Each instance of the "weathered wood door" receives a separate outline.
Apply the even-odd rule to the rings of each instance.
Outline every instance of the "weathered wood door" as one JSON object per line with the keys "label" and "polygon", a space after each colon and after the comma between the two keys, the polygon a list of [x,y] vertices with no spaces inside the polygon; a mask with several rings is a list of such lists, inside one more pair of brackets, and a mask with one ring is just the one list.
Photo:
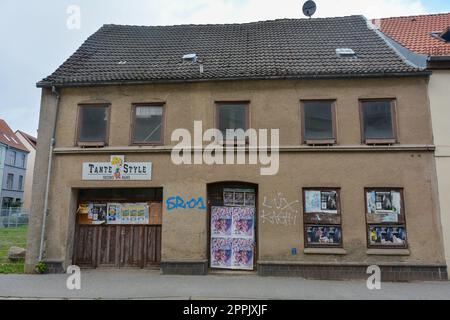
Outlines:
{"label": "weathered wood door", "polygon": [[110,225],[100,226],[78,225],[76,229],[74,257],[74,264],[84,268],[108,267],[117,268],[143,268],[158,267],[161,260],[161,226],[147,225],[130,225],[118,226]]}

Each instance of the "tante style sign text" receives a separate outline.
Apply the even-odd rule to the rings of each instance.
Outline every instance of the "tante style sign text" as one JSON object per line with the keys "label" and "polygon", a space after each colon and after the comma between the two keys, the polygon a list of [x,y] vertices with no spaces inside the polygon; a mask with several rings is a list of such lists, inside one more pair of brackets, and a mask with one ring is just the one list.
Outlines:
{"label": "tante style sign text", "polygon": [[144,163],[125,162],[125,156],[111,156],[111,161],[108,163],[99,163],[89,162],[83,163],[82,178],[84,180],[98,181],[109,180],[123,180],[127,181],[138,180],[152,180],[152,163],[148,162]]}

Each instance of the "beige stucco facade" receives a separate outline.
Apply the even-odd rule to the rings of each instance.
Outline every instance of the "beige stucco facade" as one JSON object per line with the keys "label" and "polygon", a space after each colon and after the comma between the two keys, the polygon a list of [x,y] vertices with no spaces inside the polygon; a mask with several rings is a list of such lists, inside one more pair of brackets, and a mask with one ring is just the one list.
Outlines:
{"label": "beige stucco facade", "polygon": [[[239,181],[258,184],[257,259],[259,263],[391,265],[414,266],[445,266],[437,190],[436,170],[428,95],[428,79],[424,77],[378,79],[285,81],[249,81],[73,88],[62,88],[56,131],[56,142],[50,184],[49,209],[45,258],[50,261],[61,261],[66,266],[71,264],[76,205],[76,190],[84,188],[140,188],[163,187],[164,200],[173,196],[207,198],[207,184],[222,181]],[[203,121],[203,130],[214,127],[214,101],[250,101],[250,127],[257,129],[280,129],[280,170],[275,176],[260,176],[260,165],[174,165],[171,160],[171,133],[178,128],[193,130],[194,121]],[[364,187],[403,188],[409,249],[403,250],[368,250],[365,215]],[[340,187],[341,191],[343,250],[337,251],[316,250],[304,251],[302,187]],[[163,208],[162,261],[208,261],[208,212],[196,210],[176,210],[169,212]],[[37,260],[43,208],[49,145],[56,105],[49,89],[43,90],[35,174],[32,213],[28,242],[27,271],[32,272]],[[392,146],[367,146],[361,144],[359,98],[396,98],[397,120],[399,144]],[[330,147],[309,147],[301,145],[300,102],[304,99],[337,99],[337,145]],[[109,147],[97,149],[82,149],[75,147],[77,104],[107,101],[111,106]],[[165,102],[165,147],[130,146],[130,124],[132,104],[141,102]],[[153,177],[151,181],[109,182],[82,181],[82,162],[107,162],[112,154],[123,154],[130,162],[153,162]],[[293,219],[274,220],[267,204],[281,197],[294,205]],[[298,255],[292,255],[292,248],[298,248]]]}
{"label": "beige stucco facade", "polygon": [[434,139],[436,146],[436,161],[439,189],[440,205],[443,233],[445,247],[447,266],[450,262],[450,199],[447,194],[450,194],[450,127],[449,123],[450,115],[450,100],[448,92],[450,85],[450,70],[434,70],[430,80],[429,88],[430,104],[432,118]]}

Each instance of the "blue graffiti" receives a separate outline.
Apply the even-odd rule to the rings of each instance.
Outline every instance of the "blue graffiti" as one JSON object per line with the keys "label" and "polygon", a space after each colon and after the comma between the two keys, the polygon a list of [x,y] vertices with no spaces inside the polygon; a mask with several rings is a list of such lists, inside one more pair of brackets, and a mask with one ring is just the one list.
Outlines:
{"label": "blue graffiti", "polygon": [[172,197],[167,199],[166,204],[167,211],[172,211],[178,209],[189,209],[206,210],[205,200],[201,197],[197,198],[192,198],[186,201],[182,197],[178,196],[175,197]]}

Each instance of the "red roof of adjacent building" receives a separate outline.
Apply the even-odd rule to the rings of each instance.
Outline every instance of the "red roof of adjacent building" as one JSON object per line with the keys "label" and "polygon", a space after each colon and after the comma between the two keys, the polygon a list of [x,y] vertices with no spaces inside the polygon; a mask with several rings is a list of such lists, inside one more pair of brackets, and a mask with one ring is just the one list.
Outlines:
{"label": "red roof of adjacent building", "polygon": [[376,19],[372,23],[379,27],[383,33],[410,50],[417,53],[432,56],[450,56],[450,43],[433,36],[432,33],[440,34],[446,31],[450,26],[450,13],[442,13],[444,14],[425,15]]}
{"label": "red roof of adjacent building", "polygon": [[0,143],[1,143],[13,148],[28,152],[27,148],[23,144],[3,119],[0,119]]}
{"label": "red roof of adjacent building", "polygon": [[35,149],[36,149],[37,145],[37,138],[34,137],[20,130],[17,130],[16,132],[16,136],[18,134],[22,135],[25,140],[27,140],[30,145]]}

